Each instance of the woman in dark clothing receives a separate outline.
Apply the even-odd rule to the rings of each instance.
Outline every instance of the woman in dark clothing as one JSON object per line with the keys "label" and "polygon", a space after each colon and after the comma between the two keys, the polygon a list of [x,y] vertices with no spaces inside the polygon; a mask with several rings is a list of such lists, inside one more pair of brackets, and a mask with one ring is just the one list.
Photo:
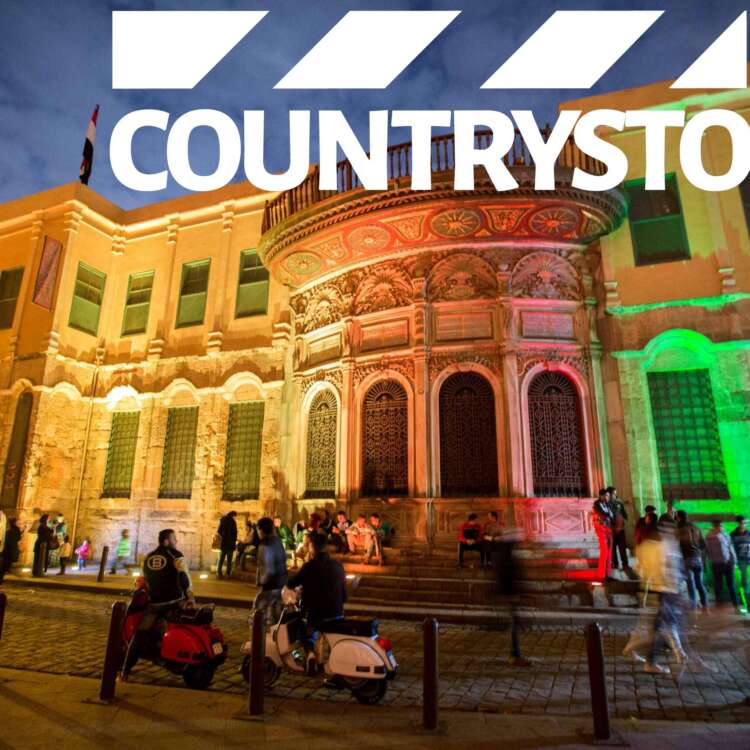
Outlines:
{"label": "woman in dark clothing", "polygon": [[22,531],[18,523],[17,519],[13,518],[9,520],[5,535],[2,562],[0,569],[0,583],[2,583],[4,576],[18,559],[19,555],[19,548]]}
{"label": "woman in dark clothing", "polygon": [[[48,524],[49,518],[49,514],[44,514],[40,517],[37,534],[37,538],[34,545],[34,560],[36,564],[43,543],[47,550],[53,531]],[[38,563],[38,568],[35,564],[34,573],[37,574],[47,571],[49,553],[45,550],[45,559]]]}

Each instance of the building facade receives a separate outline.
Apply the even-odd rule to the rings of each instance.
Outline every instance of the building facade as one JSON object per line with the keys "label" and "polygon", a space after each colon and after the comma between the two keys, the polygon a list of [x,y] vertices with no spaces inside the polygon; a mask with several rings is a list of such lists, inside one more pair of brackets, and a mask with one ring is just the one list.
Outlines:
{"label": "building facade", "polygon": [[[631,171],[623,187],[601,194],[571,188],[572,169],[603,167],[569,146],[558,161],[555,192],[534,192],[530,159],[520,142],[508,161],[520,188],[499,194],[479,169],[473,193],[452,190],[452,138],[444,135],[433,141],[433,188],[419,193],[409,189],[410,145],[392,147],[388,191],[363,192],[346,161],[339,166],[339,190],[320,193],[315,171],[294,191],[268,196],[243,184],[126,212],[76,183],[0,206],[0,458],[3,462],[2,505],[8,515],[63,512],[78,537],[109,545],[128,526],[141,554],[153,545],[158,528],[175,526],[194,565],[208,564],[218,516],[234,508],[242,518],[277,512],[291,520],[321,508],[378,511],[396,525],[400,542],[431,546],[450,542],[467,512],[495,509],[539,541],[589,540],[591,499],[601,485],[615,483],[633,513],[671,498],[701,519],[744,512],[750,502],[750,188],[710,194],[694,189],[679,172],[678,141],[668,141],[665,191],[643,191],[643,132],[629,131],[611,137],[630,159]],[[712,104],[709,96],[679,102],[665,84],[628,94],[628,106],[682,106],[693,112]],[[710,171],[721,172],[731,152],[721,133],[708,132],[703,159]],[[722,104],[748,116],[749,91],[723,97]],[[621,107],[615,94],[574,104],[575,108]]]}

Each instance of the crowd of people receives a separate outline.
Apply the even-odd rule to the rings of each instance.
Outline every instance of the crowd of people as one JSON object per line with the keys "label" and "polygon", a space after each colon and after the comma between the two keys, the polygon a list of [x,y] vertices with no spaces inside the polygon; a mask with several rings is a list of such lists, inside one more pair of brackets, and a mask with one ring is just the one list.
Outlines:
{"label": "crowd of people", "polygon": [[[340,555],[362,555],[364,564],[384,565],[384,548],[390,545],[396,530],[376,512],[368,517],[361,513],[352,523],[345,511],[339,510],[333,517],[326,509],[322,513],[313,512],[306,521],[301,519],[291,527],[278,515],[272,519],[275,534],[289,559],[291,568],[295,569],[311,559],[313,555],[311,540],[313,534],[319,535]],[[221,518],[213,540],[213,548],[218,552],[217,573],[218,578],[231,577],[233,568],[246,569],[247,560],[257,560],[258,552],[262,537],[257,523],[248,518],[245,522],[243,534],[239,533],[236,511],[230,511]]]}

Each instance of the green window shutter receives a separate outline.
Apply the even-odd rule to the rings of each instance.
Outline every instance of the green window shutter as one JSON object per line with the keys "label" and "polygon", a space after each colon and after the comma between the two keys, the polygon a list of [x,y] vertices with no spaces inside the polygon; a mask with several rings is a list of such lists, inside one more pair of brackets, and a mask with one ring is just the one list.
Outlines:
{"label": "green window shutter", "polygon": [[137,442],[140,412],[115,412],[112,416],[110,439],[108,450],[102,497],[130,497],[135,454]]}
{"label": "green window shutter", "polygon": [[167,428],[159,496],[165,498],[187,498],[191,497],[194,474],[198,411],[197,407],[173,407],[168,410]]}
{"label": "green window shutter", "polygon": [[629,216],[634,254],[636,265],[642,265],[688,259],[690,255],[676,178],[674,174],[668,174],[665,179],[665,191],[646,190],[644,179],[625,182],[625,189],[630,199],[630,211]]}
{"label": "green window shutter", "polygon": [[259,492],[261,462],[262,432],[264,413],[264,402],[259,401],[230,404],[229,415],[223,497],[227,500],[236,500],[248,498],[258,498]]}
{"label": "green window shutter", "polygon": [[267,310],[269,282],[269,272],[262,264],[258,255],[254,250],[246,250],[241,253],[235,318],[245,317],[260,314],[265,314]]}
{"label": "green window shutter", "polygon": [[123,319],[122,335],[129,335],[145,333],[147,326],[154,276],[154,271],[147,271],[130,275]]}
{"label": "green window shutter", "polygon": [[708,369],[647,373],[654,431],[656,439],[663,495],[664,499],[725,499],[729,497],[715,406]]}
{"label": "green window shutter", "polygon": [[4,270],[0,273],[0,329],[7,329],[12,327],[23,275],[23,267]]}
{"label": "green window shutter", "polygon": [[181,284],[176,323],[176,328],[202,324],[204,319],[208,288],[210,265],[210,259],[183,264]]}
{"label": "green window shutter", "polygon": [[79,262],[68,326],[92,335],[97,335],[100,315],[106,279],[106,275],[82,262]]}

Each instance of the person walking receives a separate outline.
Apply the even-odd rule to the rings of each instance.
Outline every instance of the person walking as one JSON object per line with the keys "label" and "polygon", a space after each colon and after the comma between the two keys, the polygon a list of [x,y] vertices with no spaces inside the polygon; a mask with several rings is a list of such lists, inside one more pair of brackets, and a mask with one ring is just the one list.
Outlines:
{"label": "person walking", "polygon": [[655,513],[656,509],[654,505],[646,505],[643,511],[644,515],[640,517],[636,523],[634,533],[634,542],[636,547],[642,543],[647,525],[651,522],[650,520],[653,514],[653,520],[657,521]]}
{"label": "person walking", "polygon": [[717,607],[722,603],[724,583],[726,585],[730,601],[734,608],[738,610],[738,602],[735,589],[734,574],[736,559],[736,554],[730,538],[724,530],[720,519],[713,519],[712,528],[708,533],[705,540],[708,556],[711,563]]}
{"label": "person walking", "polygon": [[236,511],[231,511],[221,518],[217,533],[220,538],[220,554],[217,569],[217,574],[218,578],[223,578],[222,571],[225,560],[226,562],[226,573],[227,577],[231,577],[232,569],[232,561],[237,542],[238,531],[235,519],[237,515]]}
{"label": "person walking", "polygon": [[69,562],[73,552],[69,538],[66,534],[59,548],[59,564],[60,568],[57,575],[64,575],[68,562]]}
{"label": "person walking", "polygon": [[3,535],[3,549],[2,558],[0,562],[0,584],[2,584],[4,577],[19,558],[20,542],[23,532],[19,522],[16,518],[7,519],[5,532]]}
{"label": "person walking", "polygon": [[747,529],[746,519],[742,516],[736,516],[737,527],[731,532],[730,536],[735,552],[740,573],[741,589],[742,596],[744,599],[744,608],[747,610],[750,605],[750,592],[748,588],[748,568],[750,564],[750,530]]}
{"label": "person walking", "polygon": [[263,611],[266,625],[280,618],[281,591],[287,582],[286,551],[282,542],[275,532],[274,521],[268,517],[262,517],[257,524],[259,542],[257,558],[256,584],[261,589],[254,601],[254,608]]}
{"label": "person walking", "polygon": [[609,492],[605,489],[601,489],[592,509],[593,523],[599,544],[599,559],[597,571],[597,575],[602,581],[611,578],[612,572],[613,518],[612,508],[609,501]]}
{"label": "person walking", "polygon": [[618,495],[615,487],[611,486],[607,488],[609,495],[610,506],[612,513],[612,568],[617,570],[620,565],[623,570],[627,570],[629,567],[626,533],[625,529],[628,518],[624,504]]}
{"label": "person walking", "polygon": [[91,553],[91,546],[87,537],[84,538],[80,546],[74,550],[77,557],[77,567],[79,571],[86,568],[86,563]]}
{"label": "person walking", "polygon": [[689,521],[687,513],[680,509],[676,514],[677,522],[677,536],[683,558],[688,595],[692,606],[695,610],[699,597],[701,610],[707,612],[707,597],[703,579],[703,559],[706,548],[706,544],[700,529]]}
{"label": "person walking", "polygon": [[126,574],[128,572],[127,563],[131,553],[131,542],[129,536],[129,529],[123,529],[116,549],[116,555],[111,567],[110,574],[116,574],[119,565],[125,569]]}

